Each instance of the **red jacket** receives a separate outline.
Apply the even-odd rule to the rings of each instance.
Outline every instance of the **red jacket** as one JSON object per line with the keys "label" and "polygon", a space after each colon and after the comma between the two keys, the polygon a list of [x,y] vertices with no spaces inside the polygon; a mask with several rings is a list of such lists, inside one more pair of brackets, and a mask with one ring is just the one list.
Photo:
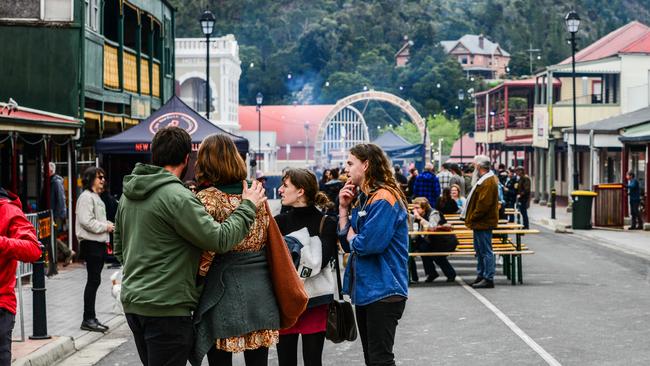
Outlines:
{"label": "red jacket", "polygon": [[16,313],[16,299],[15,290],[16,280],[15,275],[18,260],[24,262],[33,262],[39,259],[42,253],[33,225],[28,221],[22,211],[22,207],[18,197],[0,188],[0,307],[9,311],[14,314]]}

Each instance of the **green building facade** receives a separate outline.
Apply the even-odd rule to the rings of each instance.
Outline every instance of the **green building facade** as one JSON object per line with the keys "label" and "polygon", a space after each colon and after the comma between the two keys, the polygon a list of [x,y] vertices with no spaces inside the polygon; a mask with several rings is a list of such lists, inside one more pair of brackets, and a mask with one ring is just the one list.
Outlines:
{"label": "green building facade", "polygon": [[97,139],[116,134],[145,118],[167,101],[174,93],[174,9],[166,0],[12,0],[0,3],[0,68],[4,76],[0,79],[0,101],[7,101],[12,97],[19,105],[74,117],[85,121],[80,142],[83,157],[93,158],[94,152],[92,147]]}

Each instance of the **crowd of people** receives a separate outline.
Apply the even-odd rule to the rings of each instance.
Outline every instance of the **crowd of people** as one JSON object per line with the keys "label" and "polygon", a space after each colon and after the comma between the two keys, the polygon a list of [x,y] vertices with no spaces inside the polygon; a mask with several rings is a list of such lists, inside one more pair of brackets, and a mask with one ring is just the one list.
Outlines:
{"label": "crowd of people", "polygon": [[[269,348],[276,346],[279,365],[296,365],[300,353],[305,365],[321,365],[331,305],[338,287],[332,274],[340,249],[348,254],[341,288],[355,306],[355,316],[366,365],[394,365],[393,347],[397,326],[406,306],[409,284],[419,280],[409,252],[453,251],[458,243],[455,235],[409,236],[409,230],[451,230],[445,216],[459,214],[474,233],[474,244],[477,254],[477,277],[472,286],[479,288],[494,288],[494,256],[491,251],[491,231],[496,227],[500,209],[518,205],[528,226],[525,207],[530,197],[530,180],[521,169],[492,169],[490,159],[481,155],[463,169],[456,164],[444,164],[438,172],[428,163],[420,174],[413,166],[405,177],[400,166],[391,166],[386,154],[375,144],[359,144],[350,150],[344,169],[325,169],[320,180],[308,169],[286,169],[283,174],[279,191],[283,208],[275,217],[266,202],[265,189],[260,180],[246,181],[247,169],[232,140],[222,134],[205,137],[198,150],[194,179],[187,184],[182,183],[190,164],[191,138],[182,128],[170,127],[159,130],[153,138],[151,164],[138,163],[123,182],[123,195],[117,206],[102,199],[106,192],[106,172],[95,166],[83,171],[83,189],[76,206],[76,232],[87,273],[81,329],[103,333],[109,328],[96,318],[95,301],[109,242],[123,269],[121,300],[142,364],[199,365],[206,356],[210,365],[231,365],[234,353],[243,353],[247,365],[267,365]],[[0,214],[14,218],[20,236],[0,236],[0,251],[22,261],[35,261],[41,252],[33,229],[21,213],[19,200],[0,189]],[[455,281],[456,271],[445,256],[422,257],[427,283],[438,278],[437,264],[449,282]],[[0,325],[12,325],[16,300],[0,299],[14,306],[0,312]],[[0,337],[0,357],[7,357],[7,339]],[[60,190],[54,190],[54,198],[60,200]],[[64,209],[57,216],[62,220],[66,213]]]}

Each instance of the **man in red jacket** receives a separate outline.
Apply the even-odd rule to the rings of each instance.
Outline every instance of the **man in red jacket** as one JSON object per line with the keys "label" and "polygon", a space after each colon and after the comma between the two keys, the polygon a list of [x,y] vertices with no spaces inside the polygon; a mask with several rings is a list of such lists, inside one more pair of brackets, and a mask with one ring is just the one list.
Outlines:
{"label": "man in red jacket", "polygon": [[22,210],[21,203],[17,196],[6,191],[0,187],[0,365],[9,365],[11,361],[11,340],[12,330],[15,322],[16,306],[16,299],[15,290],[17,261],[33,262],[39,259],[42,253],[33,225],[27,220]]}

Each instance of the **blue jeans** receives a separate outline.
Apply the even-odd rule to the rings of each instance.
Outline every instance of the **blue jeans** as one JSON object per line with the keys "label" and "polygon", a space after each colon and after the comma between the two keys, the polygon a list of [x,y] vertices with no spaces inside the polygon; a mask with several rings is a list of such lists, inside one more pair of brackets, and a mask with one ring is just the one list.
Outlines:
{"label": "blue jeans", "polygon": [[495,273],[495,260],[491,245],[492,237],[492,230],[473,230],[473,244],[477,259],[477,276],[492,281]]}

